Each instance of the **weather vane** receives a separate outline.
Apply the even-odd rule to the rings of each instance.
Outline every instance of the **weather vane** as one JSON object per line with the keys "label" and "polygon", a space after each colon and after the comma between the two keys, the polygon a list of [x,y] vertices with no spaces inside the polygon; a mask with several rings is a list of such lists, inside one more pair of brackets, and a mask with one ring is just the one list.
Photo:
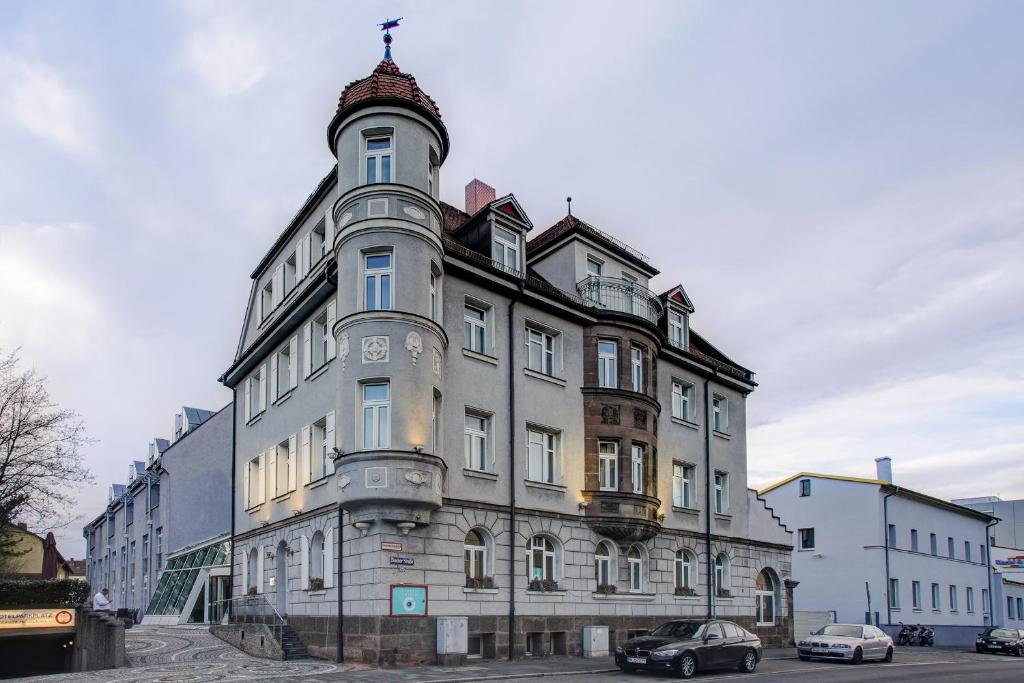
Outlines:
{"label": "weather vane", "polygon": [[383,39],[385,46],[385,60],[391,60],[391,49],[392,37],[389,30],[399,26],[399,22],[404,18],[400,17],[396,19],[386,19],[385,22],[378,24],[381,30],[385,32]]}

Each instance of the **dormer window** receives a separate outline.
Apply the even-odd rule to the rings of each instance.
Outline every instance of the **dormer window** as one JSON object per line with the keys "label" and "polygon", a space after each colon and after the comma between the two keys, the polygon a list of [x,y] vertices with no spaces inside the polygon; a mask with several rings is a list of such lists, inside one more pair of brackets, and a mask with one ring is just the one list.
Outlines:
{"label": "dormer window", "polygon": [[493,231],[492,258],[502,266],[513,271],[519,271],[520,238],[518,234],[495,225]]}
{"label": "dormer window", "polygon": [[668,326],[669,340],[672,345],[680,349],[686,349],[686,317],[681,313],[670,309],[668,316]]}
{"label": "dormer window", "polygon": [[367,184],[392,182],[392,135],[374,135],[365,137],[364,157],[365,161],[365,180]]}

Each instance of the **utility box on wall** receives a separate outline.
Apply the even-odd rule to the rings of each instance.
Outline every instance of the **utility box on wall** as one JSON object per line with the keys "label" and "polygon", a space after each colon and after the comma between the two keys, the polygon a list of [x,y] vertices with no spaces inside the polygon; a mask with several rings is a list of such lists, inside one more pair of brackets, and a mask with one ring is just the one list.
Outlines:
{"label": "utility box on wall", "polygon": [[583,656],[587,658],[607,657],[609,654],[609,626],[601,626],[591,625],[583,627]]}
{"label": "utility box on wall", "polygon": [[437,665],[460,665],[465,663],[468,651],[468,617],[438,617],[436,621]]}

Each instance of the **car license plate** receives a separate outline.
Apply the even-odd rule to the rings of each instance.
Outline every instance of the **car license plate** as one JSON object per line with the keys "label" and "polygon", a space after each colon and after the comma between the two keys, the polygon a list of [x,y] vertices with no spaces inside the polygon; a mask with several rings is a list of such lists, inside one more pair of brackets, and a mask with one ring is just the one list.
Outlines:
{"label": "car license plate", "polygon": [[1001,649],[1001,645],[997,644],[990,643],[986,646],[990,649]]}
{"label": "car license plate", "polygon": [[828,652],[828,649],[826,648],[814,647],[816,648],[812,648],[812,652],[815,653],[824,653]]}
{"label": "car license plate", "polygon": [[627,657],[626,659],[627,663],[634,664],[647,664],[647,658],[635,657]]}

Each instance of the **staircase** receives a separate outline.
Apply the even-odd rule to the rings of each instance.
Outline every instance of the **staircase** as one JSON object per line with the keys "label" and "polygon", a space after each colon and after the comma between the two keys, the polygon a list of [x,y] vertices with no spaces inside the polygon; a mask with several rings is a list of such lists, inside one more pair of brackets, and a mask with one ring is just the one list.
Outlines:
{"label": "staircase", "polygon": [[285,660],[293,660],[310,659],[310,656],[302,642],[291,627],[286,624],[282,627],[281,644]]}

